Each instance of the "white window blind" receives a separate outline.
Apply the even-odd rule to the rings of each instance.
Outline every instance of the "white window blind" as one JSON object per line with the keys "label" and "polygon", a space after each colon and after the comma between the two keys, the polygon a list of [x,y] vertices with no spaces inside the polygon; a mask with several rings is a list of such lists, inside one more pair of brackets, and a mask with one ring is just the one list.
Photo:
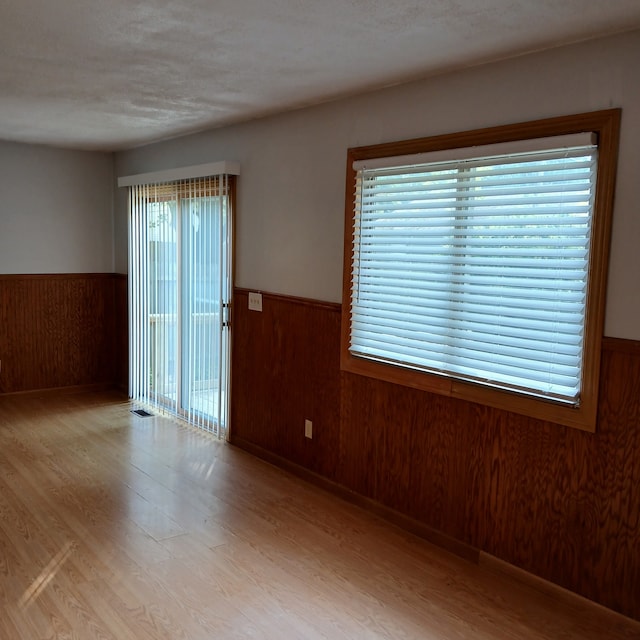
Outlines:
{"label": "white window blind", "polygon": [[350,354],[356,356],[550,399],[578,406],[580,397],[591,223],[596,181],[597,147],[589,143],[576,146],[476,157],[467,150],[466,159],[396,165],[388,158],[377,167],[357,166],[351,284]]}
{"label": "white window blind", "polygon": [[129,265],[130,397],[153,407],[179,415],[195,425],[223,436],[228,422],[229,356],[229,307],[231,292],[231,247],[232,218],[229,175],[223,174],[209,177],[158,183],[148,182],[130,186]]}

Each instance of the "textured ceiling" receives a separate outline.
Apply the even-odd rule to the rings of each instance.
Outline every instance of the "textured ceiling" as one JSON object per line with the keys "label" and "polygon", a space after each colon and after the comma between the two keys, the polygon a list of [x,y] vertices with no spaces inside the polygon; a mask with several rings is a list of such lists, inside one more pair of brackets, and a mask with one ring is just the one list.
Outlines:
{"label": "textured ceiling", "polygon": [[67,0],[1,0],[0,19],[0,139],[91,149],[115,150],[207,128],[255,118],[465,66],[640,27],[640,0],[629,0]]}

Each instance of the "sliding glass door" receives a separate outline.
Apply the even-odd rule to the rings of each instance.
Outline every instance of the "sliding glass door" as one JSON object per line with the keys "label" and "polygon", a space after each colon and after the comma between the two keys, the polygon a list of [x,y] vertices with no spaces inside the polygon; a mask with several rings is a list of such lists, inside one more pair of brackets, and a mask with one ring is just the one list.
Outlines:
{"label": "sliding glass door", "polygon": [[229,306],[231,290],[231,232],[232,228],[231,185],[226,175],[177,183],[131,187],[130,259],[130,397],[178,414],[192,423],[222,436],[226,428],[229,402]]}

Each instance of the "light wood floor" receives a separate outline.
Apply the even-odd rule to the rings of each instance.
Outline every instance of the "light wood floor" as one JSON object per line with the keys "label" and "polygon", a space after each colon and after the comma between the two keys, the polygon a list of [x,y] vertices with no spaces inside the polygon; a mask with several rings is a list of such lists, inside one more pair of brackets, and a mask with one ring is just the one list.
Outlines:
{"label": "light wood floor", "polygon": [[341,500],[206,435],[162,417],[140,418],[130,413],[131,406],[112,394],[82,394],[53,397],[0,397],[0,639],[9,640],[68,638],[129,640],[259,638],[273,639],[416,638],[429,640],[460,639],[601,639],[640,638],[640,625],[574,598],[554,597],[446,553]]}

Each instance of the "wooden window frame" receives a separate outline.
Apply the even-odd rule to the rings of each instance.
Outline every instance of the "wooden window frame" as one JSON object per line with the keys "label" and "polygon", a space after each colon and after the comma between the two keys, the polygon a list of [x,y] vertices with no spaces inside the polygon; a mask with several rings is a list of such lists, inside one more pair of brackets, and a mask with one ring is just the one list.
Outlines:
{"label": "wooden window frame", "polygon": [[[592,432],[596,430],[601,350],[604,326],[607,278],[621,115],[621,109],[604,110],[416,139],[352,148],[347,152],[343,284],[343,308],[341,332],[341,370],[351,373],[478,403],[524,415],[530,417]],[[351,316],[351,276],[354,230],[354,206],[356,171],[352,168],[355,161],[400,156],[570,134],[592,132],[597,136],[599,155],[588,276],[581,400],[578,407],[571,407],[543,399],[398,366],[373,361],[351,355],[349,351]]]}

